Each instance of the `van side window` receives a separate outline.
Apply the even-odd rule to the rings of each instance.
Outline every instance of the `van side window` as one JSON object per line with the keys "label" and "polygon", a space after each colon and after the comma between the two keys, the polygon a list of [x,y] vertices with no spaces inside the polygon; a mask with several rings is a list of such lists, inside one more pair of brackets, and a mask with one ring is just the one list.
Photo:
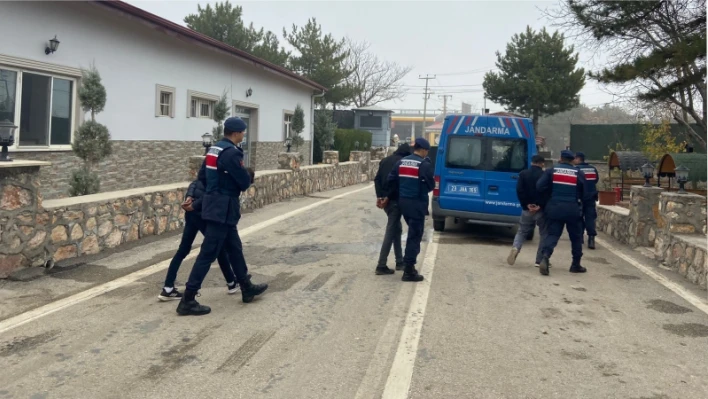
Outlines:
{"label": "van side window", "polygon": [[482,139],[478,137],[460,136],[450,136],[447,148],[446,167],[451,168],[474,169],[483,169],[484,165],[482,151],[484,143]]}
{"label": "van side window", "polygon": [[492,142],[492,150],[491,152],[492,160],[489,171],[504,172],[519,172],[527,168],[527,144],[526,140],[520,139],[494,139]]}

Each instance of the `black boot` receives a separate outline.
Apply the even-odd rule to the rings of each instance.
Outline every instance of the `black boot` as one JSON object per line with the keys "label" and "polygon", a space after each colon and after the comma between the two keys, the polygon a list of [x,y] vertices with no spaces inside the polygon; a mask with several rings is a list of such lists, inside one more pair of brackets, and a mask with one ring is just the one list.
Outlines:
{"label": "black boot", "polygon": [[404,270],[404,264],[402,262],[398,263],[397,261],[395,268],[395,269],[401,271],[399,270]]}
{"label": "black boot", "polygon": [[570,268],[569,272],[572,273],[586,273],[587,271],[587,269],[582,266],[581,266],[579,261],[575,262],[573,262]]}
{"label": "black boot", "polygon": [[396,272],[386,266],[377,266],[375,273],[377,275],[388,275],[393,274]]}
{"label": "black boot", "polygon": [[265,284],[255,284],[251,283],[249,274],[247,278],[244,282],[239,283],[241,289],[242,295],[242,299],[244,303],[249,303],[253,301],[254,297],[260,295],[266,291],[269,285]]}
{"label": "black boot", "polygon": [[404,272],[402,277],[402,281],[411,282],[419,282],[424,280],[424,277],[418,273],[414,266],[410,266],[406,265],[404,268]]}
{"label": "black boot", "polygon": [[595,248],[595,236],[588,236],[588,248],[594,250]]}
{"label": "black boot", "polygon": [[540,264],[539,265],[539,270],[541,275],[548,276],[549,274],[549,258],[546,256],[544,256]]}
{"label": "black boot", "polygon": [[187,315],[194,315],[196,316],[209,314],[211,312],[211,308],[207,306],[201,305],[195,299],[197,292],[195,291],[186,290],[177,308],[177,313],[182,316]]}

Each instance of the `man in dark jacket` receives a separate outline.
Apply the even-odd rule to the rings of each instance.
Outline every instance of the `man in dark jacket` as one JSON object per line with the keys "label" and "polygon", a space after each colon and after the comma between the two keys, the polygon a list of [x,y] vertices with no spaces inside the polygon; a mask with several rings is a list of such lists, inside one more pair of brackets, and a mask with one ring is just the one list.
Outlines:
{"label": "man in dark jacket", "polygon": [[[520,251],[527,236],[534,230],[536,225],[538,225],[542,243],[546,230],[546,224],[543,215],[543,209],[547,200],[538,193],[536,186],[537,182],[543,174],[543,167],[545,164],[545,159],[539,155],[532,156],[532,164],[530,168],[520,172],[517,183],[516,191],[522,210],[522,214],[520,218],[518,230],[514,240],[512,248],[507,259],[508,265],[513,265]],[[538,267],[542,259],[542,252],[540,246],[537,251],[535,264]]]}
{"label": "man in dark jacket", "polygon": [[203,242],[187,282],[184,296],[177,308],[177,313],[181,315],[204,315],[210,313],[211,309],[196,302],[196,296],[211,266],[223,249],[225,249],[240,288],[243,303],[251,303],[255,296],[263,294],[268,288],[268,284],[252,284],[243,253],[243,246],[237,230],[237,225],[241,217],[239,196],[253,183],[254,174],[245,167],[243,159],[244,153],[237,145],[243,141],[247,126],[244,121],[236,117],[230,117],[224,123],[224,137],[208,149],[203,166],[206,170],[206,189],[202,211],[202,218],[206,224]]}
{"label": "man in dark jacket", "polygon": [[386,265],[391,248],[393,245],[396,264],[396,270],[403,270],[403,257],[401,239],[402,233],[401,212],[398,203],[397,193],[391,192],[389,186],[388,177],[394,167],[401,159],[410,155],[410,146],[405,143],[398,148],[394,154],[383,159],[380,163],[378,172],[374,180],[377,199],[377,207],[384,210],[388,217],[383,243],[381,248],[379,260],[375,271],[377,275],[387,275],[396,273]]}
{"label": "man in dark jacket", "polygon": [[434,171],[430,161],[426,160],[430,147],[429,141],[419,137],[415,139],[412,155],[404,158],[395,165],[387,180],[391,188],[388,194],[397,194],[401,213],[408,226],[407,242],[404,257],[404,269],[402,281],[413,282],[419,282],[424,280],[423,276],[419,274],[415,267],[420,249],[424,231],[425,219],[429,205],[429,193],[435,188]]}
{"label": "man in dark jacket", "polygon": [[[204,233],[205,224],[201,215],[202,201],[205,190],[205,171],[202,167],[199,172],[197,180],[193,181],[189,186],[186,193],[185,200],[181,207],[185,210],[185,225],[180,244],[168,268],[166,279],[162,290],[158,297],[160,301],[178,300],[182,298],[182,294],[174,286],[178,271],[183,261],[190,252],[195,239],[198,232]],[[226,280],[229,295],[238,292],[238,286],[232,269],[225,251],[223,249],[217,259],[219,265]]]}

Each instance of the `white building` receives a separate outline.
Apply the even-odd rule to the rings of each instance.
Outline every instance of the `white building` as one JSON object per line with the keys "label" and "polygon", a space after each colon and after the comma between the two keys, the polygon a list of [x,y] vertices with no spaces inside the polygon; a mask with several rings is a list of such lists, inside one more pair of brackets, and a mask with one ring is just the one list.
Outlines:
{"label": "white building", "polygon": [[[214,103],[226,92],[231,105],[231,113],[248,121],[247,142],[244,146],[249,164],[258,170],[275,168],[296,105],[300,104],[305,111],[305,148],[299,149],[309,164],[311,158],[312,117],[314,97],[323,93],[323,87],[292,72],[123,2],[0,2],[0,37],[4,37],[0,52],[0,120],[8,119],[17,126],[16,143],[10,150],[16,158],[51,161],[54,165],[43,172],[43,191],[48,198],[66,196],[70,172],[80,164],[70,151],[73,133],[86,117],[77,99],[77,86],[81,84],[81,69],[94,64],[100,73],[107,91],[107,103],[104,111],[97,115],[97,120],[108,127],[114,141],[114,155],[101,165],[102,191],[181,181],[186,179],[187,156],[202,154],[201,135],[212,130],[216,123],[211,119]],[[54,37],[60,42],[56,52],[46,51]]]}

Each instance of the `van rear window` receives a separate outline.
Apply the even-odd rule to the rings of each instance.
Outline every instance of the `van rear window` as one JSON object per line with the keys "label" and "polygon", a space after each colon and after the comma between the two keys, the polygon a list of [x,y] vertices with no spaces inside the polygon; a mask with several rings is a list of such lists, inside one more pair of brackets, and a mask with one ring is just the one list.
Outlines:
{"label": "van rear window", "polygon": [[459,136],[455,135],[450,137],[446,159],[446,167],[450,168],[473,169],[484,169],[483,151],[484,143],[481,137]]}
{"label": "van rear window", "polygon": [[491,148],[491,163],[489,171],[504,172],[519,172],[527,168],[527,141],[523,139],[492,139]]}

